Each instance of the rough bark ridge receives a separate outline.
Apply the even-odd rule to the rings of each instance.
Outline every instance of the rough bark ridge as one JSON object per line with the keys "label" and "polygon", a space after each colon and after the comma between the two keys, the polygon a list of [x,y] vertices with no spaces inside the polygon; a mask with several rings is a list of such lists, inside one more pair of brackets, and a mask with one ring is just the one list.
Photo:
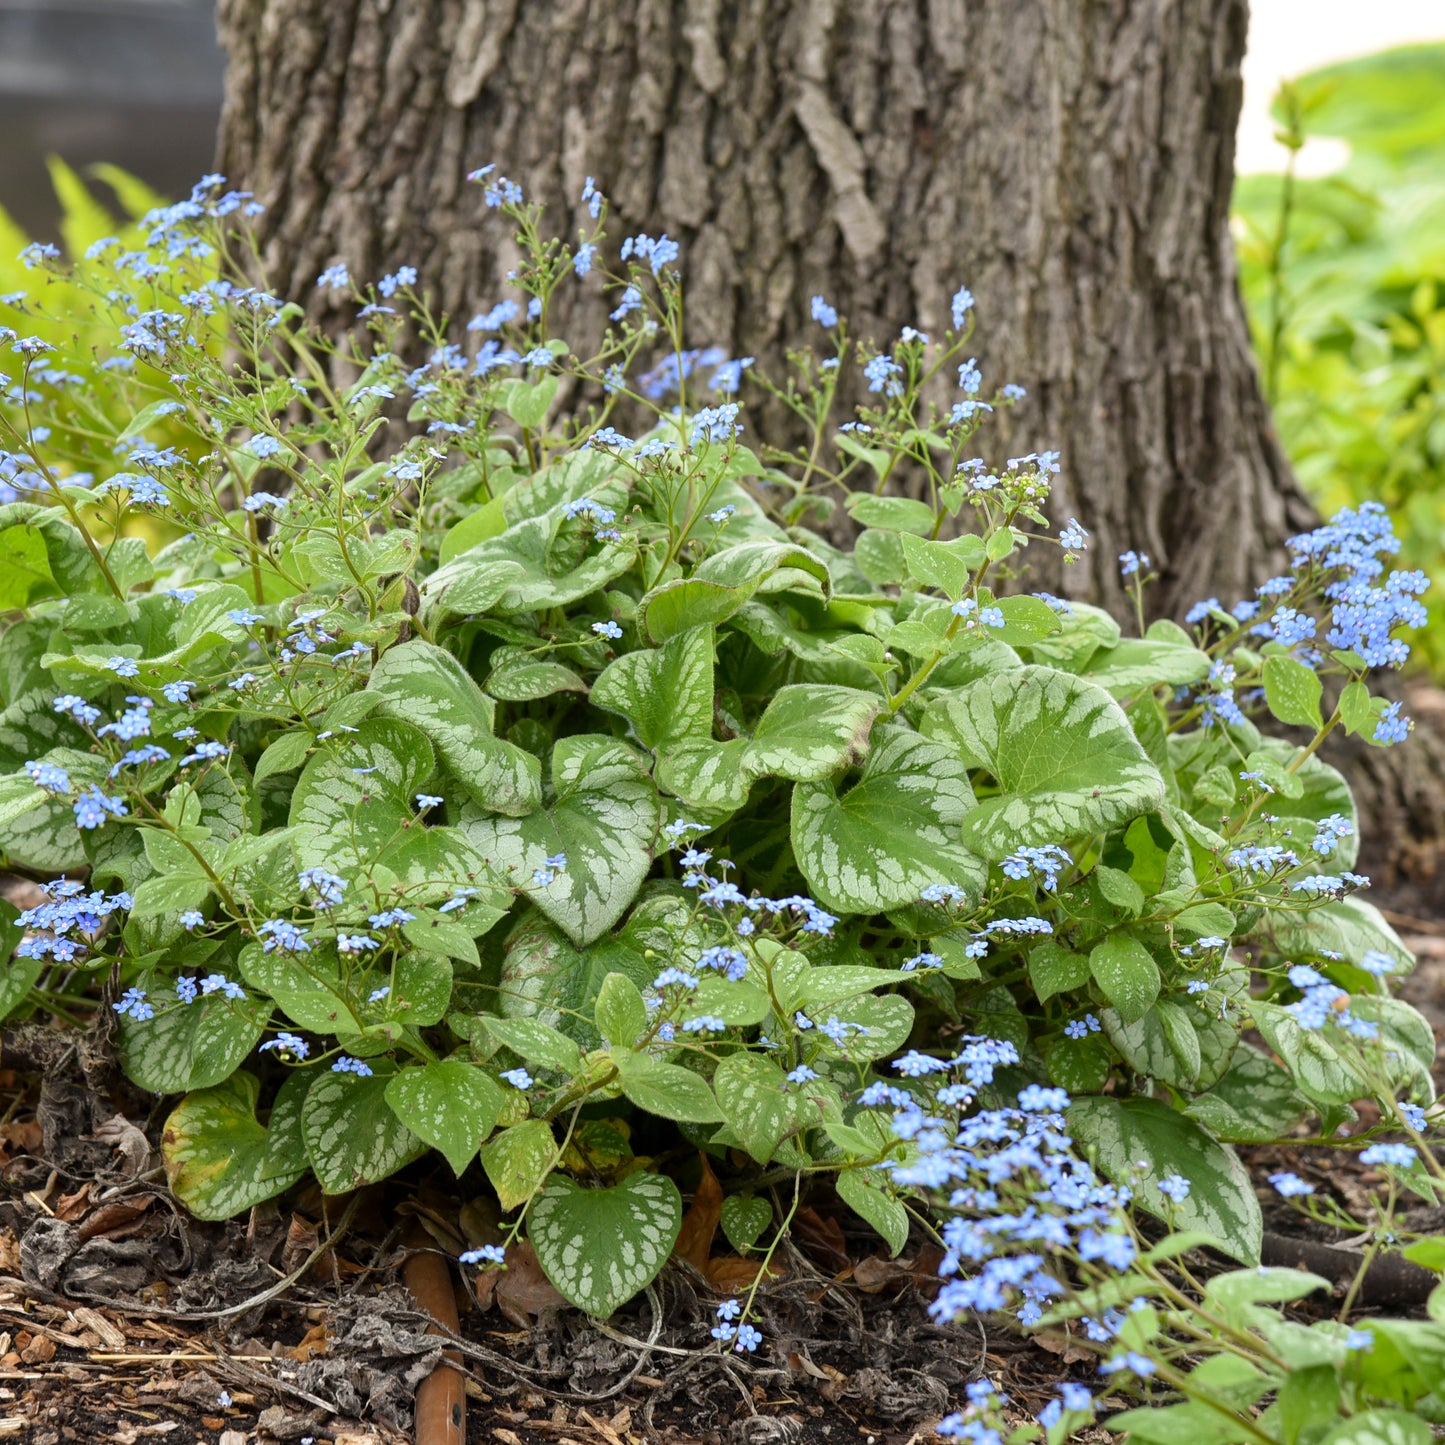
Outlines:
{"label": "rough bark ridge", "polygon": [[[590,173],[610,198],[612,244],[638,229],[680,240],[692,342],[743,348],[779,375],[783,349],[813,335],[807,299],[824,292],[861,336],[889,337],[903,324],[941,331],[960,281],[975,291],[986,384],[1015,379],[1031,393],[992,433],[1001,454],[1056,447],[1065,459],[1051,513],[1081,518],[1097,540],[1085,562],[1063,571],[1052,549],[1033,549],[1031,585],[1119,605],[1115,552],[1146,550],[1164,575],[1154,605],[1174,613],[1203,595],[1241,598],[1280,561],[1280,540],[1313,519],[1276,443],[1257,384],[1233,268],[1228,216],[1247,0],[733,0],[224,0],[219,0],[219,28],[230,62],[218,168],[259,193],[271,283],[299,299],[334,260],[365,278],[410,262],[446,310],[463,317],[500,299],[515,258],[507,232],[464,174],[491,161],[543,201],[562,235],[585,223],[578,192]],[[1418,834],[1439,836],[1425,775],[1390,787],[1378,807]],[[560,336],[599,336],[605,309],[598,289],[579,283],[555,312]]]}

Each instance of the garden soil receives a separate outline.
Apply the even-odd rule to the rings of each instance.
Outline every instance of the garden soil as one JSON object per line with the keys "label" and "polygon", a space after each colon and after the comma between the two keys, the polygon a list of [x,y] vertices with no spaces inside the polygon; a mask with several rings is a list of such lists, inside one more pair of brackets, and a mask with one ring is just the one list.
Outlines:
{"label": "garden soil", "polygon": [[[439,1174],[388,1183],[339,1201],[294,1191],[284,1212],[271,1205],[233,1223],[199,1224],[171,1202],[155,1159],[164,1105],[134,1093],[111,1067],[103,1039],[39,1030],[8,1035],[0,1067],[0,1445],[143,1445],[386,1445],[411,1439],[412,1390],[439,1361],[442,1345],[401,1285],[402,1239],[418,1223],[447,1257],[485,1239],[494,1221]],[[941,1416],[961,1406],[965,1385],[985,1374],[1010,1396],[1021,1421],[1042,1406],[1063,1377],[1096,1383],[1089,1357],[1061,1331],[1023,1341],[999,1321],[937,1326],[928,1315],[938,1252],[925,1244],[889,1261],[865,1227],[826,1195],[809,1202],[756,1298],[765,1341],[753,1357],[725,1353],[709,1336],[716,1299],[748,1288],[757,1266],[728,1256],[717,1226],[713,1187],[699,1176],[677,1257],[649,1291],[605,1326],[591,1325],[559,1298],[524,1247],[501,1276],[456,1272],[461,1354],[468,1404],[468,1442],[519,1445],[924,1445]],[[1292,1168],[1361,1218],[1383,1180],[1350,1158],[1283,1140],[1247,1153],[1253,1177]],[[1420,962],[1400,991],[1445,1038],[1445,923],[1403,896],[1389,914]],[[1358,1240],[1322,1234],[1263,1185],[1261,1197],[1276,1256],[1329,1243],[1350,1268]],[[1420,1315],[1419,1289],[1387,1280],[1363,1310]],[[1418,1209],[1407,1221],[1416,1229],[1445,1231],[1445,1211]]]}

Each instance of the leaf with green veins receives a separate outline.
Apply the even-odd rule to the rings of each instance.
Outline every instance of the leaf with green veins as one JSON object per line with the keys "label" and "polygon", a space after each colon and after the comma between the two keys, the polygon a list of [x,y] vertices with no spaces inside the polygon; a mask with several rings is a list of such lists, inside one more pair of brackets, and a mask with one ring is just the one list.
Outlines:
{"label": "leaf with green veins", "polygon": [[338,1194],[387,1177],[426,1151],[424,1142],[407,1128],[391,1109],[385,1094],[395,1070],[379,1060],[371,1077],[323,1070],[312,1080],[301,1111],[301,1125],[311,1166],[325,1193]]}
{"label": "leaf with green veins", "polygon": [[909,498],[876,496],[867,492],[849,494],[845,499],[847,510],[860,525],[925,536],[932,532],[936,519],[933,509],[924,502]]}
{"label": "leaf with green veins", "polygon": [[1226,1072],[1205,1092],[1194,1096],[1185,1112],[1205,1126],[1215,1137],[1225,1142],[1260,1143],[1285,1138],[1311,1108],[1308,1100],[1299,1093],[1289,1071],[1259,1049],[1246,1044],[1238,1048]]}
{"label": "leaf with green veins", "polygon": [[[217,1084],[239,1067],[260,1040],[270,1006],[255,1000],[233,1001],[216,992],[182,1007],[156,1010],[155,1018],[138,1022],[126,1014],[119,1017],[118,1057],[128,1077],[139,1088],[156,1094],[181,1093]],[[137,984],[148,992],[159,987],[171,988],[170,980],[144,974]]]}
{"label": "leaf with green veins", "polygon": [[1102,648],[1091,656],[1082,672],[1090,680],[1120,699],[1131,697],[1141,690],[1153,688],[1163,683],[1178,687],[1194,683],[1207,676],[1211,664],[1209,656],[1192,646],[1158,640],[1131,638],[1121,641],[1112,648]]}
{"label": "leaf with green veins", "polygon": [[594,1012],[594,1021],[603,1040],[609,1044],[631,1049],[647,1030],[648,1012],[641,991],[631,979],[619,972],[610,972],[603,980],[597,996]]}
{"label": "leaf with green veins", "polygon": [[1030,646],[1060,631],[1061,625],[1059,617],[1049,605],[1040,598],[1024,595],[1016,595],[994,599],[993,605],[1004,615],[1005,625],[1001,628],[989,628],[989,637],[995,641],[1013,646]]}
{"label": "leaf with green veins", "polygon": [[496,649],[491,658],[492,666],[485,684],[486,694],[501,701],[522,702],[533,701],[562,692],[588,692],[588,687],[584,680],[570,668],[549,658],[533,656],[523,648],[505,647]]}
{"label": "leaf with green veins", "polygon": [[702,626],[672,635],[661,647],[623,654],[606,666],[593,685],[591,700],[599,708],[627,717],[641,746],[657,751],[682,742],[711,739],[713,708],[713,628]]}
{"label": "leaf with green veins", "polygon": [[1022,846],[1035,846],[1079,835],[1107,831],[1164,803],[1164,780],[1133,734],[1125,713],[1104,690],[1082,679],[1047,668],[1032,666],[979,680],[930,704],[924,722],[924,734],[951,748],[960,762],[985,768],[997,780],[1001,793],[980,803],[962,823],[962,842],[990,859],[1001,859]]}
{"label": "leaf with green veins", "polygon": [[870,729],[882,703],[878,697],[852,688],[801,683],[780,688],[764,712],[745,750],[744,765],[753,776],[776,775],[795,781],[819,781],[862,757],[867,749]]}
{"label": "leaf with green veins", "polygon": [[383,695],[383,713],[418,727],[431,741],[453,775],[465,786],[478,806],[515,817],[534,811],[541,803],[541,767],[537,757],[492,735],[495,707],[452,654],[420,638],[387,649],[373,670],[367,688]]}
{"label": "leaf with green veins", "polygon": [[744,1254],[755,1245],[772,1221],[772,1208],[765,1199],[748,1195],[729,1195],[722,1202],[720,1210],[720,1222],[726,1238],[739,1254]]}
{"label": "leaf with green veins", "polygon": [[925,887],[942,879],[954,883],[976,899],[987,879],[984,863],[959,841],[958,827],[975,803],[965,765],[942,746],[896,726],[878,735],[857,782],[841,796],[833,782],[797,785],[793,792],[791,834],[796,860],[813,893],[826,907],[841,912],[873,913],[916,901]]}
{"label": "leaf with green veins", "polygon": [[[1098,1169],[1111,1181],[1136,1189],[1136,1202],[1148,1211],[1170,1219],[1176,1228],[1208,1232],[1225,1253],[1247,1264],[1257,1264],[1263,1235],[1260,1209],[1248,1173],[1232,1150],[1212,1139],[1200,1125],[1155,1100],[1138,1098],[1125,1100],[1097,1096],[1075,1099],[1067,1114],[1069,1131]],[[1137,1190],[1140,1164],[1146,1165],[1143,1178],[1156,1181],[1171,1173],[1179,1173],[1192,1182],[1189,1196],[1175,1204],[1162,1198],[1156,1189]]]}
{"label": "leaf with green veins", "polygon": [[386,1085],[385,1098],[397,1117],[415,1135],[443,1153],[459,1178],[496,1125],[504,1101],[500,1086],[480,1068],[462,1058],[452,1058],[401,1069]]}
{"label": "leaf with green veins", "polygon": [[559,1031],[535,1019],[486,1016],[483,1022],[488,1031],[496,1040],[533,1065],[556,1070],[570,1077],[577,1077],[582,1071],[582,1054],[577,1044]]}
{"label": "leaf with green veins", "polygon": [[724,1117],[706,1081],[691,1070],[645,1054],[614,1046],[611,1056],[617,1070],[623,1093],[632,1103],[659,1118],[682,1122],[705,1123],[721,1122]]}
{"label": "leaf with green veins", "polygon": [[743,806],[747,800],[754,779],[744,765],[748,744],[746,739],[737,738],[722,743],[706,740],[672,746],[658,760],[656,770],[657,785],[663,791],[677,798],[695,813],[708,818],[725,817]]}
{"label": "leaf with green veins", "polygon": [[786,1079],[783,1070],[771,1060],[756,1054],[741,1052],[727,1056],[719,1064],[713,1080],[713,1089],[724,1118],[746,1151],[760,1164],[767,1164],[775,1154],[782,1139],[797,1126],[797,1098],[785,1091]]}
{"label": "leaf with green veins", "polygon": [[649,591],[641,600],[638,611],[638,627],[657,644],[677,634],[705,624],[726,621],[757,593],[812,579],[825,600],[831,595],[831,579],[824,561],[796,544],[758,539],[715,552],[702,561],[690,576],[667,581]]}
{"label": "leaf with green veins", "polygon": [[848,1169],[838,1173],[836,1187],[839,1197],[883,1238],[892,1257],[896,1257],[907,1244],[909,1232],[909,1216],[903,1204],[888,1191],[883,1174],[862,1169]]}
{"label": "leaf with green veins", "polygon": [[265,1127],[255,1119],[260,1084],[253,1074],[240,1069],[214,1086],[188,1094],[169,1116],[163,1130],[161,1148],[169,1187],[193,1215],[202,1220],[220,1220],[234,1217],[284,1192],[301,1178],[309,1164],[301,1128],[301,1108],[310,1080],[304,1073],[294,1073],[282,1084]]}
{"label": "leaf with green veins", "polygon": [[771,1002],[762,987],[747,981],[734,982],[719,974],[708,974],[701,979],[697,988],[689,994],[689,1013],[696,1016],[721,1017],[729,1026],[746,1027],[762,1023],[771,1009]]}
{"label": "leaf with green veins", "polygon": [[271,743],[262,754],[256,765],[254,780],[257,784],[274,774],[291,772],[303,766],[314,743],[313,735],[305,729],[298,728],[281,734]]}
{"label": "leaf with green veins", "polygon": [[972,574],[986,562],[987,556],[984,540],[976,536],[964,536],[947,541],[932,541],[904,532],[900,537],[904,560],[910,577],[923,586],[945,593],[951,601],[958,601],[971,585]]}
{"label": "leaf with green veins", "polygon": [[1125,1023],[1135,1023],[1152,1007],[1159,993],[1161,982],[1158,966],[1148,948],[1136,938],[1122,934],[1110,934],[1090,951],[1089,962],[1093,978]]}
{"label": "leaf with green veins", "polygon": [[292,796],[289,823],[301,831],[296,851],[303,867],[318,866],[342,873],[366,870],[398,837],[415,816],[415,797],[433,773],[433,750],[422,731],[398,719],[369,717],[332,752],[319,752],[305,765]]}
{"label": "leaf with green veins", "polygon": [[491,500],[476,508],[451,527],[442,539],[439,550],[439,562],[444,565],[479,543],[500,535],[506,530],[507,522],[503,512],[504,496],[494,496]]}
{"label": "leaf with green veins", "polygon": [[392,976],[392,992],[387,1001],[388,1012],[407,1025],[413,1027],[428,1027],[439,1022],[444,1016],[450,1004],[453,989],[453,967],[449,959],[415,949],[401,953],[394,964]]}
{"label": "leaf with green veins", "polygon": [[1264,660],[1262,673],[1266,702],[1271,713],[1283,723],[1320,729],[1323,725],[1320,705],[1322,694],[1322,682],[1314,670],[1296,659],[1280,655],[1272,655]]}
{"label": "leaf with green veins", "polygon": [[824,1044],[829,1050],[835,1049],[844,1057],[854,1060],[872,1060],[894,1053],[905,1044],[913,1029],[916,1014],[912,1004],[900,994],[877,996],[862,995],[837,1006],[817,1009],[812,1017],[824,1023],[833,1016],[862,1028],[862,1033],[849,1032],[844,1043],[838,1045]]}
{"label": "leaf with green veins", "polygon": [[1347,1104],[1371,1091],[1352,1060],[1340,1051],[1322,1031],[1305,1029],[1284,1007],[1255,1000],[1249,1007],[1253,1022],[1265,1041],[1286,1066],[1297,1088],[1316,1104]]}
{"label": "leaf with green veins", "polygon": [[556,1161],[557,1148],[550,1126],[542,1120],[528,1119],[505,1128],[481,1149],[480,1156],[484,1170],[503,1210],[510,1211],[525,1203],[540,1188]]}
{"label": "leaf with green veins", "polygon": [[654,1280],[670,1256],[682,1224],[682,1203],[677,1187],[667,1176],[635,1172],[616,1186],[604,1189],[584,1189],[560,1175],[550,1180],[530,1210],[528,1223],[530,1239],[546,1276],[569,1301],[592,1316],[604,1319]]}
{"label": "leaf with green veins", "polygon": [[[528,889],[538,907],[580,946],[595,940],[619,919],[635,896],[651,864],[659,808],[653,783],[626,745],[599,735],[582,735],[560,739],[553,750],[552,798],[544,807],[522,819],[486,816],[469,807],[458,825],[472,843],[519,887]],[[532,876],[545,857],[565,853],[568,865],[546,887],[532,887]]]}
{"label": "leaf with green veins", "polygon": [[1375,707],[1367,686],[1362,682],[1357,680],[1351,682],[1342,690],[1338,704],[1341,720],[1347,732],[1357,735],[1371,736],[1378,720]]}
{"label": "leaf with green veins", "polygon": [[344,1036],[359,1034],[364,1026],[349,1000],[351,991],[343,981],[334,955],[316,951],[294,957],[275,952],[265,953],[260,944],[252,942],[243,947],[237,965],[241,976],[249,987],[272,998],[292,1025],[324,1035]]}

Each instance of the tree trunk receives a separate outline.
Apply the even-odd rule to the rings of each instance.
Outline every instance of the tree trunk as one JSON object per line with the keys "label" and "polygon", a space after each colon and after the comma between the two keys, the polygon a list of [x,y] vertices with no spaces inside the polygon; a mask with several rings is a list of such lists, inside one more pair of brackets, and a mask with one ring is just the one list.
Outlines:
{"label": "tree trunk", "polygon": [[[1247,0],[733,0],[219,0],[219,28],[230,63],[217,166],[268,204],[260,225],[272,287],[305,299],[324,267],[341,260],[360,278],[412,263],[443,310],[465,317],[500,300],[515,256],[508,233],[464,175],[490,162],[547,204],[549,227],[568,235],[586,223],[580,187],[591,174],[610,200],[612,243],[635,231],[667,232],[681,243],[691,342],[745,350],[779,375],[784,349],[816,335],[808,298],[823,292],[861,337],[892,337],[903,324],[941,332],[953,291],[964,282],[975,292],[986,385],[1017,380],[1030,396],[993,426],[989,446],[1003,453],[1059,448],[1064,459],[1050,511],[1080,518],[1096,538],[1086,560],[1064,571],[1053,549],[1032,549],[1030,585],[1120,605],[1115,553],[1130,547],[1149,553],[1161,575],[1155,606],[1174,614],[1206,594],[1232,604],[1280,565],[1282,539],[1314,521],[1275,439],[1257,381],[1235,277],[1228,222]],[[555,333],[583,343],[602,333],[605,305],[597,288],[577,283],[554,304]],[[1378,810],[1437,840],[1441,827],[1416,783]]]}

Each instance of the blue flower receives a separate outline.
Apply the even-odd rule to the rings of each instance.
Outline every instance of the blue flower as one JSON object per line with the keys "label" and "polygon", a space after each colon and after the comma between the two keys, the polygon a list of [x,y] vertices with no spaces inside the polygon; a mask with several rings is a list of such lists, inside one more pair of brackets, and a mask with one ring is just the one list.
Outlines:
{"label": "blue flower", "polygon": [[129,657],[113,656],[106,661],[106,667],[122,678],[133,678],[139,674],[139,664],[137,660]]}
{"label": "blue flower", "polygon": [[1158,1187],[1161,1194],[1176,1202],[1181,1202],[1189,1196],[1191,1188],[1190,1181],[1176,1173],[1172,1173],[1159,1181]]}
{"label": "blue flower", "polygon": [[138,1022],[154,1018],[154,1009],[147,1000],[145,992],[137,987],[130,987],[120,1000],[112,1005],[112,1009],[123,1017],[129,1017]]}
{"label": "blue flower", "polygon": [[755,1352],[762,1339],[762,1335],[756,1328],[748,1324],[740,1324],[737,1328],[736,1338],[734,1347],[737,1352]]}
{"label": "blue flower", "polygon": [[739,408],[738,403],[724,403],[716,407],[702,409],[694,416],[689,438],[690,444],[696,445],[702,442],[724,442],[740,434],[742,429],[737,423]]}
{"label": "blue flower", "polygon": [[319,289],[346,290],[351,286],[351,279],[345,263],[336,263],[325,270],[318,276],[316,284]]}
{"label": "blue flower", "polygon": [[517,1089],[523,1091],[531,1089],[535,1081],[525,1068],[520,1067],[500,1072],[499,1077],[507,1082]]}
{"label": "blue flower", "polygon": [[353,1074],[359,1077],[369,1077],[373,1076],[373,1071],[369,1065],[348,1055],[342,1055],[335,1060],[330,1068],[332,1072]]}
{"label": "blue flower", "polygon": [[[254,436],[246,443],[247,449],[258,458],[266,459],[277,454],[282,448],[281,442],[275,437],[263,434]],[[243,504],[247,510],[258,510],[257,506],[250,505],[260,497],[270,497],[265,493],[257,493]]]}
{"label": "blue flower", "polygon": [[238,626],[243,627],[253,626],[263,621],[262,614],[245,608],[229,610],[226,615],[229,621]]}
{"label": "blue flower", "polygon": [[974,298],[971,292],[965,287],[960,287],[951,300],[951,317],[954,331],[960,331],[964,328],[968,314],[974,305]]}
{"label": "blue flower", "polygon": [[197,909],[183,911],[178,917],[178,921],[184,929],[190,930],[202,926],[204,922],[204,917]]}
{"label": "blue flower", "polygon": [[72,807],[77,827],[83,830],[93,830],[102,826],[109,817],[120,817],[128,815],[128,809],[124,802],[107,796],[92,784],[88,792],[77,799]]}
{"label": "blue flower", "polygon": [[68,793],[72,790],[69,776],[65,769],[51,763],[32,761],[27,761],[24,765],[36,786],[48,791],[59,793]]}
{"label": "blue flower", "polygon": [[679,248],[676,242],[669,239],[665,234],[655,239],[640,233],[623,241],[620,251],[621,259],[626,260],[634,257],[640,262],[646,262],[654,275],[659,274],[661,268],[677,259],[679,255]]}
{"label": "blue flower", "polygon": [[1387,705],[1378,721],[1373,734],[1373,740],[1378,743],[1389,745],[1405,741],[1413,724],[1411,719],[1401,716],[1401,703],[1393,702]]}
{"label": "blue flower", "polygon": [[813,295],[810,305],[812,318],[826,329],[831,329],[838,324],[838,315],[836,311],[825,299],[822,295]]}
{"label": "blue flower", "polygon": [[277,1033],[276,1039],[267,1039],[256,1053],[267,1053],[274,1049],[278,1053],[288,1053],[294,1059],[303,1059],[311,1050],[311,1046],[293,1033]]}
{"label": "blue flower", "polygon": [[306,932],[287,920],[277,918],[265,921],[257,928],[257,935],[264,939],[263,948],[265,952],[308,952],[310,948]]}
{"label": "blue flower", "polygon": [[414,267],[407,265],[403,265],[395,272],[384,276],[378,284],[378,290],[383,297],[389,298],[393,296],[400,287],[413,285],[416,281],[418,274]]}
{"label": "blue flower", "polygon": [[591,630],[600,636],[612,639],[620,639],[623,635],[623,630],[618,623],[610,621],[593,623]]}
{"label": "blue flower", "polygon": [[894,379],[901,374],[902,367],[883,353],[871,358],[863,368],[863,374],[869,385],[869,391],[874,393],[886,391],[888,395],[895,396],[902,394],[902,385]]}
{"label": "blue flower", "polygon": [[1088,539],[1089,535],[1076,518],[1071,518],[1067,526],[1060,532],[1059,541],[1065,552],[1065,561],[1072,560],[1076,555],[1087,550]]}
{"label": "blue flower", "polygon": [[499,1266],[505,1265],[505,1250],[499,1245],[486,1245],[478,1248],[465,1251],[458,1256],[459,1262],[470,1265],[480,1264],[484,1263]]}
{"label": "blue flower", "polygon": [[1381,1143],[1372,1145],[1361,1151],[1359,1158],[1362,1163],[1369,1165],[1380,1165],[1407,1169],[1415,1165],[1418,1160],[1418,1153],[1412,1146],[1396,1143]]}
{"label": "blue flower", "polygon": [[415,796],[415,803],[419,811],[426,811],[441,806],[445,800],[442,796],[420,793]]}
{"label": "blue flower", "polygon": [[725,1020],[719,1017],[706,1015],[702,1015],[686,1020],[682,1025],[683,1031],[696,1033],[709,1032],[720,1032],[726,1029],[727,1025]]}
{"label": "blue flower", "polygon": [[1136,577],[1143,571],[1147,571],[1152,564],[1148,555],[1129,550],[1119,555],[1120,570],[1122,579],[1126,581],[1132,577]]}

